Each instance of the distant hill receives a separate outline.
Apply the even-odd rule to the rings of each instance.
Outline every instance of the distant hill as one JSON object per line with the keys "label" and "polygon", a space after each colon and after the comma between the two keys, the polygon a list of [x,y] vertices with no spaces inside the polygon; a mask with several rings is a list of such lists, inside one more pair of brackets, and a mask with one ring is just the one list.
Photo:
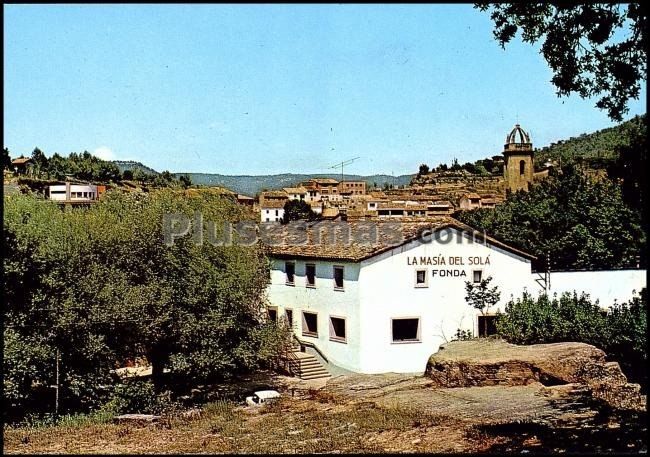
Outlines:
{"label": "distant hill", "polygon": [[[218,186],[225,187],[241,194],[253,196],[264,189],[278,189],[294,185],[313,177],[327,177],[340,180],[341,176],[336,174],[292,174],[292,173],[272,175],[260,175],[256,176],[248,175],[242,175],[236,176],[216,174],[198,173],[173,173],[177,177],[184,175],[188,175],[191,179],[193,184],[197,184],[209,186]],[[385,184],[404,185],[409,184],[413,175],[403,175],[394,177],[389,175],[373,175],[369,176],[351,175],[345,174],[345,180],[363,180],[370,186],[376,183],[380,188]]]}
{"label": "distant hill", "polygon": [[113,160],[115,161],[111,161],[119,168],[120,173],[122,173],[126,170],[132,170],[139,169],[148,174],[152,174],[156,175],[160,173],[138,161],[136,161]]}
{"label": "distant hill", "polygon": [[578,160],[582,160],[596,168],[600,168],[605,164],[614,160],[618,157],[617,148],[629,144],[628,129],[636,124],[645,123],[645,115],[635,117],[616,126],[591,133],[584,133],[577,137],[572,137],[566,140],[562,140],[540,149],[535,149],[535,161],[538,166],[550,159],[564,164]]}

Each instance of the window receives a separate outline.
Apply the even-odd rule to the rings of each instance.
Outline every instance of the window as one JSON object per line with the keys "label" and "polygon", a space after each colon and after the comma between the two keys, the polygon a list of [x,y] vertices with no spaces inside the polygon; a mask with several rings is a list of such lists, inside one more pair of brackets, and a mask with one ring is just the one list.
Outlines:
{"label": "window", "polygon": [[420,318],[396,318],[391,321],[392,331],[392,342],[395,343],[420,342]]}
{"label": "window", "polygon": [[423,269],[424,270],[416,270],[415,273],[415,287],[418,288],[423,288],[428,287],[428,279],[427,270]]}
{"label": "window", "polygon": [[267,222],[271,221],[270,220],[267,216],[266,221]]}
{"label": "window", "polygon": [[488,315],[484,316],[479,314],[478,319],[478,331],[479,337],[484,337],[496,334],[497,333],[496,326],[496,315]]}
{"label": "window", "polygon": [[346,322],[345,318],[330,316],[330,340],[345,343],[346,341]]}
{"label": "window", "polygon": [[480,283],[482,280],[482,270],[474,270],[473,273],[473,283]]}
{"label": "window", "polygon": [[307,312],[303,311],[302,316],[303,317],[302,322],[302,335],[307,336],[318,337],[317,322],[317,313]]}
{"label": "window", "polygon": [[525,173],[525,167],[526,165],[524,160],[521,160],[520,163],[520,175],[524,175]]}
{"label": "window", "polygon": [[305,268],[306,282],[306,287],[315,287],[316,268],[315,264],[306,264]]}
{"label": "window", "polygon": [[334,286],[335,290],[343,290],[344,286],[344,267],[342,266],[335,266],[333,267],[334,277]]}
{"label": "window", "polygon": [[285,262],[286,282],[287,285],[294,285],[295,283],[295,263],[293,262]]}
{"label": "window", "polygon": [[268,312],[269,320],[273,322],[277,322],[277,308],[268,308]]}
{"label": "window", "polygon": [[275,216],[278,216],[279,214],[278,210],[279,212],[279,210],[276,209],[275,212]]}
{"label": "window", "polygon": [[266,214],[269,214],[270,212],[271,211],[267,209],[266,212]]}
{"label": "window", "polygon": [[290,328],[294,327],[293,326],[293,313],[292,309],[285,309],[285,311],[287,322]]}

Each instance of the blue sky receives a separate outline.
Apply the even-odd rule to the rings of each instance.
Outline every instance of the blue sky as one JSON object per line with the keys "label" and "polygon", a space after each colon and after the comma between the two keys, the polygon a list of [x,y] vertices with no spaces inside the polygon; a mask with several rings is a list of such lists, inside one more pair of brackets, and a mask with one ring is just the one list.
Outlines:
{"label": "blue sky", "polygon": [[[538,49],[517,39],[502,50],[493,37],[490,17],[466,4],[399,5],[142,5],[4,5],[4,144],[14,156],[27,155],[38,145],[47,155],[87,150],[106,158],[138,160],[160,171],[236,174],[264,174],[288,172],[324,173],[331,164],[356,156],[361,157],[344,171],[357,174],[416,172],[419,164],[449,163],[456,156],[462,163],[501,153],[504,139],[517,120],[531,135],[535,147],[613,125],[604,112],[595,108],[593,100],[557,97],[549,81],[552,75]],[[632,101],[627,117],[646,112],[645,87],[639,101]]]}

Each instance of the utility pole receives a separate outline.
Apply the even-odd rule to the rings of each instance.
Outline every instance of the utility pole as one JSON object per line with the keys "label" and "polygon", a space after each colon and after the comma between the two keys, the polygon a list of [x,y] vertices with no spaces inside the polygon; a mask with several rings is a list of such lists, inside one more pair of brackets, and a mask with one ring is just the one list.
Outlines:
{"label": "utility pole", "polygon": [[60,352],[57,346],[56,353],[56,381],[55,390],[56,388],[55,395],[55,416],[58,417],[59,407],[59,400],[60,372],[59,368],[60,362]]}
{"label": "utility pole", "polygon": [[332,166],[326,168],[336,168],[340,167],[341,169],[341,181],[343,181],[344,177],[343,171],[343,167],[352,163],[356,160],[360,158],[361,157],[354,157],[356,158],[349,159],[341,162]]}

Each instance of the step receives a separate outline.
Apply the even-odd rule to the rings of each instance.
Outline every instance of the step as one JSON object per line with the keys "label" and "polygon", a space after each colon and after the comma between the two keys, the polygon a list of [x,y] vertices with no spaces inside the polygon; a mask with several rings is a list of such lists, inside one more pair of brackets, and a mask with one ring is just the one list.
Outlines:
{"label": "step", "polygon": [[318,379],[327,378],[331,377],[330,374],[326,373],[322,374],[312,375],[304,375],[300,377],[301,379],[306,380]]}

